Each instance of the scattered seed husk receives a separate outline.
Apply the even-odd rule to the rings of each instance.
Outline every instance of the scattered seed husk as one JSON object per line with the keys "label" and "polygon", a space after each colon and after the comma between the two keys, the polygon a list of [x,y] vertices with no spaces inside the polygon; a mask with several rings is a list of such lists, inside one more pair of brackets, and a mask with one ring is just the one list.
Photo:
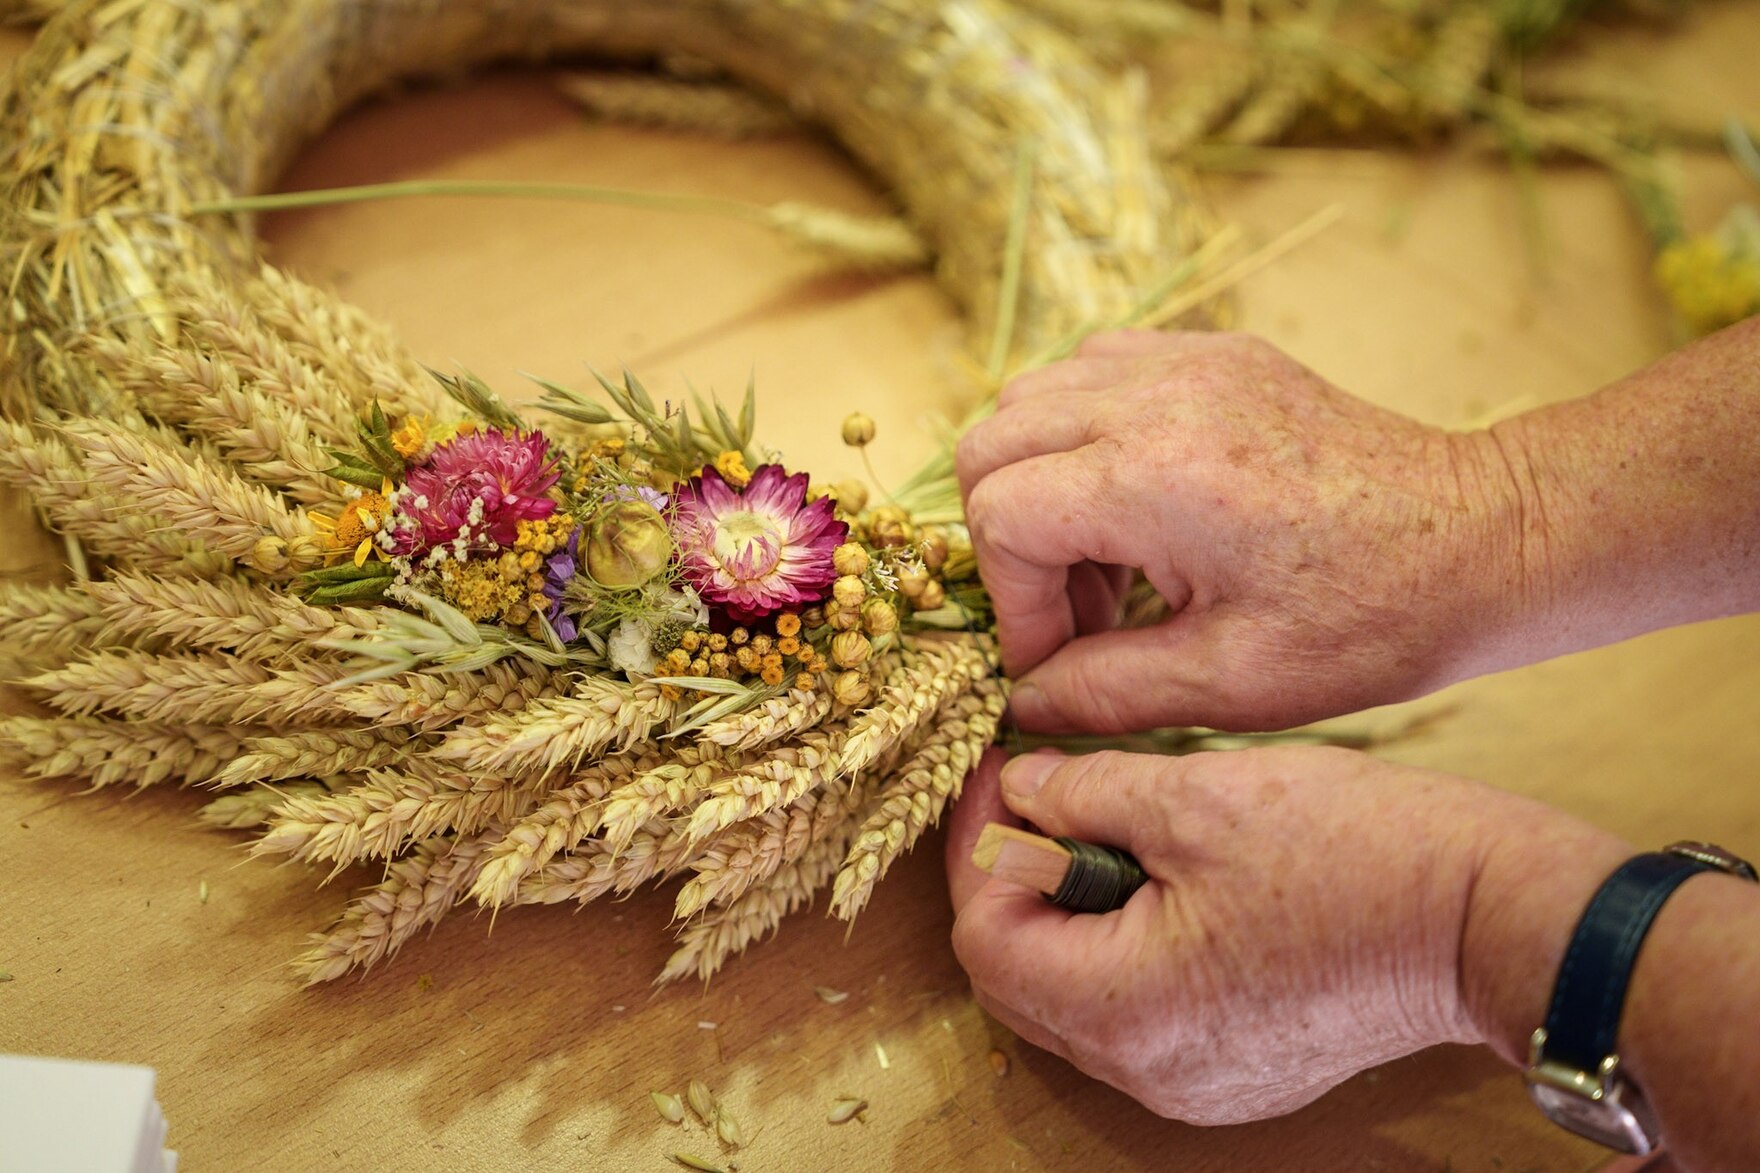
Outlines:
{"label": "scattered seed husk", "polygon": [[659,1114],[670,1123],[678,1124],[683,1122],[685,1110],[682,1101],[675,1095],[657,1091],[650,1091],[650,1098]]}
{"label": "scattered seed husk", "polygon": [[1007,1055],[1000,1050],[992,1050],[988,1056],[990,1064],[998,1078],[1007,1075],[1010,1067],[1010,1061]]}
{"label": "scattered seed husk", "polygon": [[835,1101],[828,1116],[828,1122],[834,1125],[846,1123],[850,1120],[855,1118],[867,1109],[868,1105],[867,1101],[863,1099],[844,1097]]}
{"label": "scattered seed husk", "polygon": [[744,1134],[736,1118],[722,1108],[718,1114],[715,1126],[717,1134],[720,1140],[731,1148],[737,1148],[744,1144]]}
{"label": "scattered seed husk", "polygon": [[876,1041],[874,1045],[874,1049],[878,1063],[882,1070],[888,1070],[890,1067],[890,1060],[888,1055],[882,1044]]}
{"label": "scattered seed husk", "polygon": [[849,995],[848,991],[841,991],[823,986],[814,986],[814,992],[823,1002],[834,1005],[841,1003],[848,999]]}
{"label": "scattered seed husk", "polygon": [[0,982],[10,982],[14,980],[14,976],[10,971],[0,970]]}
{"label": "scattered seed husk", "polygon": [[705,1126],[713,1127],[717,1110],[716,1100],[709,1088],[699,1080],[692,1080],[687,1090],[687,1099],[692,1110]]}
{"label": "scattered seed husk", "polygon": [[210,890],[208,882],[204,879],[199,882],[198,891],[198,895],[200,903],[205,904],[209,901]]}
{"label": "scattered seed husk", "polygon": [[723,1166],[692,1154],[682,1153],[674,1153],[671,1160],[685,1168],[698,1171],[698,1173],[729,1173]]}

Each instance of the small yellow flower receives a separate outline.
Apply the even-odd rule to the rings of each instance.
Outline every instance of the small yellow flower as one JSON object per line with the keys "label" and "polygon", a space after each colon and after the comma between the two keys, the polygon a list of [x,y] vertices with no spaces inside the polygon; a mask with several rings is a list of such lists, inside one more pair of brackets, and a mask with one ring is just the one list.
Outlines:
{"label": "small yellow flower", "polygon": [[752,474],[745,464],[742,453],[734,450],[722,451],[715,459],[714,466],[717,471],[730,486],[736,488],[743,488],[750,482]]}
{"label": "small yellow flower", "polygon": [[1684,321],[1697,335],[1716,331],[1760,310],[1760,261],[1736,254],[1714,235],[1700,235],[1677,242],[1662,251],[1655,264],[1655,277]]}
{"label": "small yellow flower", "polygon": [[388,481],[384,483],[384,492],[367,491],[347,502],[339,513],[333,516],[314,510],[308,511],[308,516],[325,539],[327,554],[334,558],[352,551],[354,564],[361,567],[375,551],[382,558],[387,555],[377,546],[376,535],[391,510],[386,496],[392,488]]}
{"label": "small yellow flower", "polygon": [[391,433],[390,441],[395,451],[407,460],[415,459],[428,444],[428,417],[411,415],[404,418],[400,426]]}
{"label": "small yellow flower", "polygon": [[450,560],[442,565],[440,593],[442,597],[475,621],[488,621],[500,617],[509,617],[512,622],[524,623],[529,615],[526,596],[520,585],[509,583],[499,575],[493,562],[478,560],[463,562]]}

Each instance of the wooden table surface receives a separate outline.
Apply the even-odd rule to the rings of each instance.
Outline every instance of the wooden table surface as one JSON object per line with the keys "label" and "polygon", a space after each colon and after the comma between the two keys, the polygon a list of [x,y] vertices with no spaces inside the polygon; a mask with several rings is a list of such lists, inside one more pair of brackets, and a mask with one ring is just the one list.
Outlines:
{"label": "wooden table surface", "polygon": [[[675,1150],[715,1156],[710,1137],[660,1121],[646,1093],[704,1079],[756,1135],[736,1159],[741,1169],[1580,1170],[1604,1158],[1545,1123],[1528,1107],[1517,1076],[1482,1049],[1441,1048],[1362,1075],[1302,1112],[1267,1124],[1204,1130],[1164,1121],[1014,1038],[975,1008],[952,954],[938,837],[897,868],[846,941],[842,924],[806,913],[703,989],[648,987],[667,952],[668,893],[585,909],[519,909],[497,921],[460,914],[368,978],[302,992],[282,965],[346,900],[348,881],[319,890],[313,873],[245,861],[237,841],[194,825],[200,795],[173,791],[94,794],[0,779],[0,961],[0,1050],[151,1064],[184,1169],[661,1169]],[[264,222],[270,258],[390,319],[433,365],[463,364],[511,390],[521,369],[574,380],[582,365],[628,362],[659,388],[738,387],[756,369],[764,434],[795,463],[828,478],[857,471],[835,436],[841,415],[858,406],[878,419],[880,474],[896,478],[932,449],[931,419],[962,406],[954,309],[926,276],[874,281],[835,275],[747,226],[566,205],[432,200],[287,214]],[[1220,208],[1262,239],[1334,199],[1347,207],[1342,223],[1243,287],[1241,320],[1351,390],[1430,420],[1458,427],[1511,405],[1579,395],[1661,354],[1671,342],[1640,240],[1611,182],[1586,168],[1546,174],[1539,254],[1523,239],[1516,186],[1498,165],[1450,153],[1420,159],[1355,155],[1293,161],[1273,175],[1211,182]],[[1455,688],[1448,719],[1387,753],[1543,798],[1647,846],[1691,835],[1760,855],[1760,617],[1677,630]],[[536,74],[494,76],[360,110],[310,149],[284,183],[299,188],[422,175],[581,181],[876,209],[885,204],[835,150],[808,136],[734,145],[585,124]],[[1627,30],[1604,39],[1573,69],[1646,86],[1700,115],[1760,110],[1760,26],[1749,4],[1720,3],[1666,36]],[[1715,159],[1690,163],[1689,222],[1706,225],[1734,199],[1760,195]],[[24,512],[6,503],[7,566],[52,566],[55,546],[31,539]],[[842,1094],[870,1101],[866,1122],[829,1126],[825,1113]],[[814,997],[815,984],[850,992],[835,1006]],[[994,1048],[1012,1059],[1000,1077],[987,1057]]]}

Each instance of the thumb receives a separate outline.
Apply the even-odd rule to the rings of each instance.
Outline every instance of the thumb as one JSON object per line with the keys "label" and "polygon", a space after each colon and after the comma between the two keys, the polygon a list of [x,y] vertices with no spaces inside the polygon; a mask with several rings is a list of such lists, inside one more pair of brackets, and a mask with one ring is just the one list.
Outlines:
{"label": "thumb", "polygon": [[1136,850],[1146,827],[1157,825],[1148,815],[1156,805],[1167,801],[1179,760],[1107,751],[1072,757],[1043,752],[1015,757],[1002,768],[1001,780],[1002,798],[1008,808],[1052,837],[1067,836],[1098,844]]}
{"label": "thumb", "polygon": [[1212,658],[1199,653],[1192,619],[1181,617],[1155,627],[1117,630],[1081,636],[1064,644],[1020,680],[1010,696],[1010,711],[1023,731],[1053,733],[1124,733],[1175,725],[1215,725],[1221,717],[1215,698],[1221,693],[1213,672],[1204,667]]}

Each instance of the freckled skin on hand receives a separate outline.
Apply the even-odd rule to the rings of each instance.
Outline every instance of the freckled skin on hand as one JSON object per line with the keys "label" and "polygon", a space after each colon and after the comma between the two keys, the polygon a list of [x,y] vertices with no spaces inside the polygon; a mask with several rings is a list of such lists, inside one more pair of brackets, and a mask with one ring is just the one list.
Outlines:
{"label": "freckled skin on hand", "polygon": [[[1172,724],[1267,729],[1416,695],[1454,680],[1684,622],[1760,607],[1760,318],[1727,330],[1586,399],[1557,404],[1470,435],[1447,434],[1355,400],[1265,344],[1238,336],[1129,333],[1093,338],[1075,361],[1012,382],[995,415],[962,438],[957,464],[981,572],[995,604],[1015,717],[1023,727],[1107,733]],[[955,949],[981,1005],[1026,1040],[1062,1055],[1161,1114],[1199,1123],[1242,1121],[1291,1111],[1363,1068],[1441,1041],[1485,1042],[1519,1066],[1581,907],[1632,845],[1543,805],[1457,779],[1333,749],[1303,748],[1164,758],[1105,753],[1069,759],[985,757],[955,808],[947,848]],[[1621,1030],[1621,1055],[1657,1110],[1681,1168],[1748,1169],[1760,1140],[1760,940],[1760,903],[1739,881],[1707,876],[1670,900],[1638,965]],[[1127,848],[1152,877],[1120,911],[1075,917],[972,867],[971,844],[991,819]],[[1115,630],[1129,570],[1139,570],[1170,604],[1170,618],[1151,629]],[[1683,970],[1678,957],[1718,959]]]}

